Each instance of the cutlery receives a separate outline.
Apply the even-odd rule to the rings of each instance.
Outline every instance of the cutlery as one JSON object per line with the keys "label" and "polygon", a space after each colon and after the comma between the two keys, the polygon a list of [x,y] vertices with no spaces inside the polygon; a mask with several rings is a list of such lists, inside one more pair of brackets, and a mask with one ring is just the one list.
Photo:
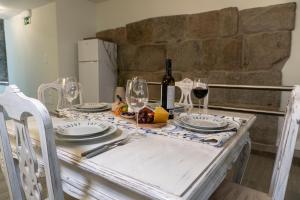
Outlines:
{"label": "cutlery", "polygon": [[126,138],[112,142],[112,143],[101,145],[92,149],[86,151],[82,153],[81,154],[82,157],[90,158],[95,156],[96,155],[97,155],[111,149],[116,147],[119,146],[123,145],[127,143],[129,139],[127,136]]}

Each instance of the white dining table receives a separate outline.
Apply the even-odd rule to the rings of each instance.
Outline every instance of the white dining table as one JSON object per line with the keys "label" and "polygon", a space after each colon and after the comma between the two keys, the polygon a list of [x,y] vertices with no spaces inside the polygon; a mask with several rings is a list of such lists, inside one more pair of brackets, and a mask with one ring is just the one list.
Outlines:
{"label": "white dining table", "polygon": [[[234,136],[221,147],[216,147],[202,143],[159,135],[151,134],[110,150],[94,157],[89,159],[84,158],[79,154],[85,149],[78,144],[71,144],[57,143],[57,154],[60,161],[61,169],[61,175],[64,192],[78,199],[97,199],[101,200],[110,199],[118,200],[141,199],[158,199],[165,200],[170,199],[175,200],[196,199],[203,200],[208,199],[224,179],[228,171],[234,164],[239,165],[234,177],[234,182],[240,182],[242,178],[250,153],[250,146],[249,129],[257,118],[251,114],[232,112],[227,112],[216,110],[208,110],[210,114],[239,117],[245,121]],[[34,124],[28,126],[34,143],[39,146],[38,137],[36,137]],[[63,121],[63,119],[53,118],[53,122],[54,126]],[[192,112],[198,112],[197,108]]]}

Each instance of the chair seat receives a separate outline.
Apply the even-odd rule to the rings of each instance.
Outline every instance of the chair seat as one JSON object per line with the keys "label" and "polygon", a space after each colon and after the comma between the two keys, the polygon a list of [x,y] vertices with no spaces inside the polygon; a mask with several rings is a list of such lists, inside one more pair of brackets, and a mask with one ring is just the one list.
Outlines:
{"label": "chair seat", "polygon": [[226,181],[224,181],[214,193],[210,198],[210,200],[271,200],[271,198],[268,194],[249,188],[241,185]]}

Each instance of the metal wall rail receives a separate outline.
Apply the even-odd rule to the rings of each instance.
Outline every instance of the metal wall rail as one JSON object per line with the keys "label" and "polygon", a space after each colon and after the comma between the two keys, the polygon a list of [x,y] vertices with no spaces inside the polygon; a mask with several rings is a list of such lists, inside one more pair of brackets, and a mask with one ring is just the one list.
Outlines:
{"label": "metal wall rail", "polygon": [[248,85],[235,85],[217,84],[208,84],[209,87],[214,88],[222,88],[235,89],[239,89],[256,90],[265,90],[282,91],[291,91],[293,88],[293,86],[266,86]]}
{"label": "metal wall rail", "polygon": [[[267,86],[249,85],[237,85],[219,84],[208,84],[208,87],[213,88],[221,88],[236,89],[240,89],[257,90],[267,90],[284,91],[291,91],[293,88],[293,86]],[[158,82],[148,82],[149,85],[159,85],[162,83]]]}
{"label": "metal wall rail", "polygon": [[[213,88],[235,89],[255,90],[275,91],[291,91],[293,88],[293,86],[267,86],[247,85],[236,85],[218,84],[208,84],[208,87]],[[208,105],[208,108],[213,109],[225,110],[230,111],[244,112],[258,114],[262,114],[280,116],[284,116],[286,112],[280,111],[263,110],[259,109],[242,108],[232,107],[213,105]],[[162,83],[158,82],[148,82],[149,85],[159,85]],[[194,105],[197,106],[199,105]]]}
{"label": "metal wall rail", "polygon": [[[257,114],[261,114],[277,116],[284,116],[285,114],[285,112],[281,111],[264,110],[258,109],[242,108],[232,107],[222,106],[212,105],[208,105],[208,108],[211,109],[221,110],[237,112],[241,112]],[[152,103],[157,103],[160,101],[156,99],[152,99],[148,101]],[[194,104],[194,107],[198,108],[199,104]],[[199,105],[202,107],[203,107],[203,105]]]}
{"label": "metal wall rail", "polygon": [[285,114],[285,112],[281,111],[275,111],[267,110],[255,109],[245,108],[229,107],[223,106],[209,105],[208,108],[213,109],[223,110],[230,111],[243,112],[257,114],[273,115],[276,116],[284,116]]}

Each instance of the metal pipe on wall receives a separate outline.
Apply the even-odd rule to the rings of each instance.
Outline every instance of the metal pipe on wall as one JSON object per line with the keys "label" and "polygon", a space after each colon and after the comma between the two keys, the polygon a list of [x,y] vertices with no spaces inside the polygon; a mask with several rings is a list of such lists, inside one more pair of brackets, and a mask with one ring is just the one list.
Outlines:
{"label": "metal pipe on wall", "polygon": [[[212,88],[216,88],[235,89],[256,90],[280,91],[282,92],[287,91],[291,91],[293,88],[293,86],[268,86],[248,85],[237,85],[217,84],[208,84],[208,87]],[[225,110],[230,111],[244,112],[258,114],[262,114],[280,116],[284,116],[286,112],[282,111],[262,110],[261,109],[241,108],[225,106],[211,105],[209,105],[208,108],[213,109]],[[148,82],[149,85],[160,85],[160,82]],[[198,106],[196,103],[194,106]]]}
{"label": "metal pipe on wall", "polygon": [[[267,86],[249,85],[238,85],[220,84],[208,84],[208,87],[213,88],[220,88],[237,89],[242,89],[259,90],[267,90],[284,91],[291,91],[293,88],[293,86]],[[148,82],[149,85],[159,85],[162,83],[158,82]]]}

